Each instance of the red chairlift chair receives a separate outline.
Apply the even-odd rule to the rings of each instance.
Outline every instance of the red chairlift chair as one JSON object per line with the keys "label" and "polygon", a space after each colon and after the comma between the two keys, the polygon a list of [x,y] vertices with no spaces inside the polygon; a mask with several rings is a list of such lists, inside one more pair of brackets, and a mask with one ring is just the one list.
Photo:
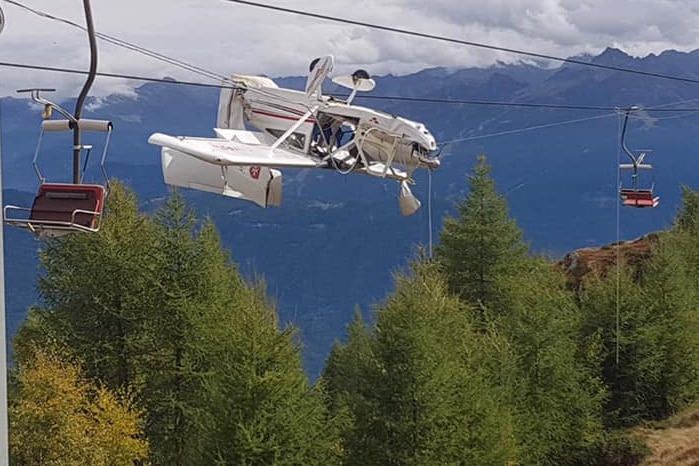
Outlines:
{"label": "red chairlift chair", "polygon": [[659,205],[659,197],[653,194],[652,190],[644,189],[622,189],[620,191],[623,206],[628,206],[641,208],[648,207],[655,207]]}
{"label": "red chairlift chair", "polygon": [[[58,237],[76,231],[97,232],[99,228],[106,192],[104,186],[91,184],[74,184],[44,183],[40,186],[31,208],[8,205],[4,210],[4,220],[9,224],[28,229],[38,236],[43,237]],[[20,216],[14,217],[9,216],[11,211],[20,212]]]}
{"label": "red chairlift chair", "polygon": [[[39,237],[58,237],[74,232],[97,232],[100,226],[107,190],[103,185],[95,184],[47,183],[39,170],[37,162],[41,141],[45,132],[73,131],[74,124],[78,124],[81,130],[106,132],[107,136],[101,161],[101,167],[104,178],[107,180],[104,164],[112,130],[112,123],[108,121],[80,119],[75,123],[68,120],[46,120],[42,122],[42,128],[33,161],[34,168],[41,182],[38,192],[31,207],[8,205],[3,208],[3,217],[5,222],[14,226],[27,229]],[[85,166],[92,146],[85,145],[80,148],[87,150]]]}
{"label": "red chairlift chair", "polygon": [[639,163],[631,164],[621,164],[619,167],[620,170],[627,169],[633,170],[631,187],[620,187],[620,194],[623,206],[642,208],[651,207],[655,207],[659,205],[659,197],[653,192],[654,183],[650,183],[650,187],[644,188],[638,187],[638,174],[641,169],[652,170],[652,165],[640,163],[649,151],[644,151],[635,159]]}
{"label": "red chairlift chair", "polygon": [[628,120],[630,112],[637,109],[639,107],[632,107],[627,109],[621,136],[621,144],[624,151],[630,159],[632,163],[619,165],[619,170],[632,170],[631,181],[631,187],[623,187],[623,183],[619,188],[620,195],[623,206],[642,208],[653,208],[659,205],[659,197],[653,193],[654,183],[651,182],[650,187],[642,188],[638,186],[639,170],[645,170],[652,171],[652,165],[643,163],[645,158],[650,152],[650,150],[637,151],[637,155],[628,149],[625,143],[625,137]]}

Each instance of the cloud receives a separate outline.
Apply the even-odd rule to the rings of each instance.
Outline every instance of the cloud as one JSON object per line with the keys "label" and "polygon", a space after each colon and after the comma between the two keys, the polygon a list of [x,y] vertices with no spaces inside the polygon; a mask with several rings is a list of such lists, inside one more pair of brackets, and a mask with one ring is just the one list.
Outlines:
{"label": "cloud", "polygon": [[[486,66],[496,61],[513,62],[526,58],[512,54],[419,38],[256,8],[220,0],[121,0],[92,2],[96,27],[100,31],[224,75],[233,73],[264,74],[271,76],[305,74],[310,58],[330,52],[336,56],[336,72],[346,72],[362,66],[375,74],[402,74],[433,66],[461,67]],[[501,46],[566,57],[583,53],[597,53],[611,45],[638,56],[673,48],[683,50],[699,49],[699,3],[694,0],[450,0],[354,0],[349,9],[346,1],[274,0],[280,6]],[[88,66],[87,39],[84,32],[30,13],[5,2],[7,25],[0,38],[0,60],[86,70]],[[207,82],[212,80],[101,41],[99,41],[99,70],[106,72],[157,77],[170,76],[178,79]],[[85,77],[80,76],[3,68],[0,78],[0,94],[7,95],[20,87],[56,87],[62,96],[75,96]],[[84,25],[81,3],[73,0],[17,0],[29,6]],[[137,83],[98,77],[91,95],[103,96],[112,93],[127,93]]]}

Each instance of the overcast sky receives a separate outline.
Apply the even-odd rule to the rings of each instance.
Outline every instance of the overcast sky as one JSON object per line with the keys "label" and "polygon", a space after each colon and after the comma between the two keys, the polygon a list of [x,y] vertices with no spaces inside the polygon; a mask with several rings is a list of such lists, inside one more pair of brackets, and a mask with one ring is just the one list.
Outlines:
{"label": "overcast sky", "polygon": [[[92,0],[94,17],[97,30],[222,74],[240,73],[249,74],[262,73],[272,76],[305,74],[310,59],[321,54],[334,53],[338,72],[365,66],[373,74],[402,74],[433,66],[463,67],[488,65],[497,60],[512,62],[523,58],[518,56],[297,16],[218,0]],[[266,3],[445,36],[566,57],[582,53],[598,53],[608,46],[618,47],[635,56],[643,56],[670,48],[687,51],[699,48],[699,0],[314,0],[260,0]],[[40,17],[0,0],[8,23],[0,37],[0,61],[88,69],[88,47],[85,33],[75,28]],[[212,82],[205,78],[101,41],[99,41],[100,71],[157,77],[170,76],[185,80]],[[32,71],[21,71],[0,67],[0,94],[6,95],[21,87],[56,87],[65,95],[76,95],[84,77]],[[82,0],[18,0],[25,5],[83,24]],[[98,77],[92,96],[126,91],[139,83]]]}

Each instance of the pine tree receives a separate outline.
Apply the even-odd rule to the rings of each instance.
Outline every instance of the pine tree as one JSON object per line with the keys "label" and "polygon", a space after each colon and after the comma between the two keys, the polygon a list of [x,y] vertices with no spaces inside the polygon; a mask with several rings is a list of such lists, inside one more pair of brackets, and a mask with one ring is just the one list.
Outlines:
{"label": "pine tree", "polygon": [[582,347],[580,343],[581,327],[580,316],[570,292],[566,289],[564,277],[546,261],[532,260],[530,267],[515,277],[511,277],[503,282],[505,312],[496,316],[493,321],[494,330],[503,337],[502,354],[496,358],[499,363],[492,376],[509,392],[507,398],[515,413],[515,431],[518,447],[518,465],[561,465],[568,459],[582,454],[602,437],[601,409],[605,392],[599,376],[581,355]]}
{"label": "pine tree", "polygon": [[443,228],[440,234],[440,244],[436,250],[436,257],[443,264],[451,291],[459,295],[468,303],[494,308],[499,295],[499,281],[503,278],[516,275],[527,255],[528,248],[523,241],[521,232],[513,219],[509,217],[507,203],[504,197],[497,192],[494,180],[490,177],[491,167],[487,164],[485,156],[479,156],[477,164],[468,178],[469,186],[469,193],[457,207],[460,216],[445,218]]}
{"label": "pine tree", "polygon": [[31,310],[30,318],[19,332],[15,344],[20,352],[25,342],[44,337],[47,344],[54,340],[64,343],[70,342],[70,348],[82,359],[86,375],[99,379],[109,387],[116,388],[132,385],[134,375],[133,358],[141,353],[136,338],[148,316],[143,304],[148,301],[149,278],[153,273],[152,246],[155,240],[155,229],[144,215],[139,214],[135,196],[117,183],[113,183],[106,208],[105,220],[99,234],[76,234],[46,242],[39,256],[45,273],[40,277],[38,286],[42,307]]}
{"label": "pine tree", "polygon": [[[585,284],[581,305],[586,324],[586,335],[599,335],[603,348],[603,357],[600,363],[600,372],[609,391],[609,399],[605,407],[606,424],[611,427],[624,427],[648,420],[656,420],[666,417],[696,398],[698,394],[699,362],[699,319],[697,313],[697,292],[684,259],[684,252],[672,236],[664,233],[651,258],[640,274],[622,266],[617,285],[616,274],[604,280],[592,280]],[[620,332],[616,332],[617,308]]]}
{"label": "pine tree", "polygon": [[155,465],[207,465],[226,460],[230,464],[289,464],[324,463],[338,443],[319,390],[310,387],[300,363],[300,355],[292,334],[277,329],[275,311],[263,299],[263,291],[244,282],[224,249],[211,221],[199,222],[179,194],[170,196],[152,219],[138,213],[135,196],[115,183],[109,196],[109,211],[100,232],[93,235],[75,235],[48,244],[41,258],[47,273],[39,285],[44,305],[34,310],[14,343],[21,354],[35,343],[62,341],[84,361],[86,376],[111,388],[133,387],[138,405],[146,411],[145,431],[151,446],[150,462]]}
{"label": "pine tree", "polygon": [[699,193],[686,186],[682,186],[682,198],[683,202],[682,207],[675,220],[675,229],[687,232],[696,236],[699,232]]}
{"label": "pine tree", "polygon": [[346,465],[382,464],[401,465],[463,464],[501,465],[514,456],[510,420],[506,407],[500,405],[480,366],[484,343],[470,327],[463,304],[455,297],[449,295],[436,269],[425,266],[412,277],[398,276],[395,292],[377,312],[377,322],[371,336],[359,328],[359,319],[353,324],[347,345],[336,349],[325,373],[333,397],[350,412],[350,427],[344,431],[343,447]]}
{"label": "pine tree", "polygon": [[322,387],[310,385],[302,367],[299,348],[296,342],[296,331],[291,327],[280,331],[276,311],[266,298],[263,283],[259,282],[253,287],[242,286],[235,289],[235,295],[226,315],[220,323],[220,331],[217,337],[218,352],[212,356],[218,362],[217,389],[213,399],[220,409],[216,412],[218,444],[214,447],[216,463],[221,465],[238,464],[252,466],[272,466],[318,464],[337,464],[339,460],[337,429],[334,420],[328,416]]}

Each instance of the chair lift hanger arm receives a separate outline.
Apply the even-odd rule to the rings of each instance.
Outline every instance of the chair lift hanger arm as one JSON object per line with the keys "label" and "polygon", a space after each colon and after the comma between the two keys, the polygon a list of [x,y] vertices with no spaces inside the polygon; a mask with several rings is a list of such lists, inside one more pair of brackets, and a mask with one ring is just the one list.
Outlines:
{"label": "chair lift hanger arm", "polygon": [[638,162],[636,158],[626,145],[625,141],[625,137],[628,124],[629,117],[631,112],[636,110],[639,108],[636,106],[632,106],[627,108],[625,112],[625,116],[622,129],[621,136],[621,144],[622,148],[631,160],[634,168],[637,166]]}
{"label": "chair lift hanger arm", "polygon": [[[83,0],[84,9],[90,48],[90,64],[89,73],[85,83],[77,99],[74,117],[76,120],[80,120],[86,99],[89,91],[96,77],[98,56],[97,53],[97,44],[90,0]],[[75,125],[73,132],[73,183],[80,183],[81,173],[80,168],[81,140],[81,130],[79,125]]]}

